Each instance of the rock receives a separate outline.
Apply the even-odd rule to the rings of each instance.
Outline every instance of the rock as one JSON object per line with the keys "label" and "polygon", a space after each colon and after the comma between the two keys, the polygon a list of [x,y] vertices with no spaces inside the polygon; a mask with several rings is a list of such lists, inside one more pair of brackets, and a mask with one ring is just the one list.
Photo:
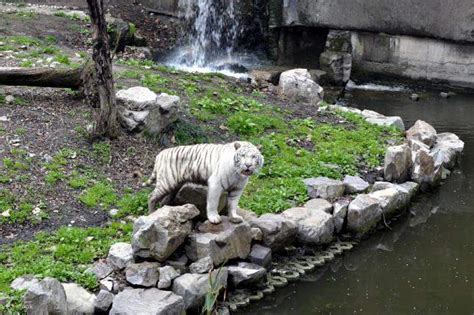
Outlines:
{"label": "rock", "polygon": [[395,187],[376,191],[369,194],[370,197],[377,199],[384,215],[390,215],[400,210],[401,210],[407,206],[410,200],[408,191],[401,187],[395,188]]}
{"label": "rock", "polygon": [[330,243],[333,239],[334,227],[334,223],[332,215],[322,211],[318,211],[311,216],[298,222],[298,229],[297,236],[300,241],[304,243],[315,245],[321,245]]}
{"label": "rock", "polygon": [[119,290],[120,285],[119,284],[113,277],[109,276],[105,278],[101,280],[100,279],[99,285],[101,290],[105,290],[113,293],[117,293]]}
{"label": "rock", "polygon": [[146,130],[147,133],[154,135],[158,134],[171,123],[175,121],[177,117],[177,113],[180,100],[179,96],[174,96],[163,93],[157,95],[149,89],[144,87],[137,86],[124,90],[118,91],[116,95],[119,108],[119,112],[123,125],[130,131],[141,131]]}
{"label": "rock", "polygon": [[392,116],[388,117],[370,117],[366,118],[366,121],[372,124],[379,125],[377,126],[393,127],[403,131],[405,130],[405,126],[403,121],[401,117],[397,116]]}
{"label": "rock", "polygon": [[237,214],[241,216],[244,220],[245,221],[249,222],[257,218],[258,217],[254,212],[240,208],[237,209]]}
{"label": "rock", "polygon": [[11,289],[16,290],[25,290],[32,286],[33,285],[39,284],[39,280],[35,278],[36,277],[30,275],[26,275],[26,276],[19,277],[14,280],[10,285]]}
{"label": "rock", "polygon": [[[209,275],[195,274],[191,274],[187,273],[175,279],[173,283],[172,290],[174,293],[182,297],[184,302],[184,306],[186,310],[197,309],[201,307],[204,302],[205,297],[211,288],[209,284]],[[228,275],[228,271],[226,267],[213,271],[210,275],[215,283],[217,288],[223,289],[222,288],[226,287]]]}
{"label": "rock", "polygon": [[340,233],[344,227],[344,223],[346,220],[348,209],[350,202],[349,200],[341,200],[334,203],[333,206],[334,207],[333,216],[335,231],[336,233]]}
{"label": "rock", "polygon": [[432,154],[427,150],[422,149],[416,152],[413,158],[413,164],[411,176],[412,180],[421,185],[423,190],[438,185],[441,179],[442,167],[442,161],[437,161],[436,156],[438,154]]}
{"label": "rock", "polygon": [[343,183],[345,187],[345,193],[348,194],[361,193],[366,191],[369,187],[369,183],[357,176],[354,176],[346,175],[343,181]]}
{"label": "rock", "polygon": [[191,260],[195,261],[208,256],[212,259],[214,266],[218,266],[223,262],[235,258],[245,259],[249,253],[252,239],[251,228],[247,222],[236,224],[231,223],[227,217],[222,217],[222,223],[215,225],[207,221],[199,226],[197,230],[189,235],[186,250],[187,255]]}
{"label": "rock", "polygon": [[399,182],[403,182],[408,179],[410,172],[412,161],[411,151],[407,144],[401,145],[388,147],[385,154],[384,165],[384,176],[387,181]]}
{"label": "rock", "polygon": [[328,77],[328,81],[333,84],[339,85],[343,85],[349,81],[351,73],[352,63],[352,55],[349,53],[327,50],[320,55],[320,62],[321,70],[325,71]]}
{"label": "rock", "polygon": [[418,151],[422,149],[430,151],[430,147],[422,142],[414,139],[412,139],[408,141],[408,144],[410,148],[412,151],[412,156],[413,154],[413,153]]}
{"label": "rock", "polygon": [[309,198],[321,198],[326,199],[339,197],[343,195],[345,190],[345,187],[342,181],[332,179],[325,177],[320,177],[316,178],[305,179],[304,182],[307,187]]}
{"label": "rock", "polygon": [[204,257],[193,263],[189,266],[189,269],[191,273],[203,274],[208,272],[213,269],[214,266],[213,261],[210,257]]}
{"label": "rock", "polygon": [[159,267],[159,272],[160,276],[159,277],[158,288],[161,289],[166,289],[170,287],[171,286],[171,282],[180,275],[172,266],[165,266],[160,268]]}
{"label": "rock", "polygon": [[418,120],[406,133],[407,140],[413,140],[411,139],[417,140],[427,145],[431,148],[436,142],[437,138],[437,134],[435,129],[430,125],[422,120]]}
{"label": "rock", "polygon": [[163,291],[155,288],[147,289],[132,289],[128,288],[114,297],[112,309],[109,314],[122,315],[145,314],[183,314],[185,310],[183,300],[180,296],[168,291]]}
{"label": "rock", "polygon": [[13,104],[15,100],[15,97],[11,95],[7,95],[6,97],[5,95],[5,103],[8,104]]}
{"label": "rock", "polygon": [[313,81],[319,85],[322,86],[327,84],[329,80],[329,78],[327,72],[317,69],[310,69],[309,72]]}
{"label": "rock", "polygon": [[361,114],[365,119],[372,118],[384,118],[385,116],[377,112],[370,110],[364,109],[361,113]]}
{"label": "rock", "polygon": [[326,199],[317,198],[316,199],[312,199],[305,203],[305,207],[313,210],[317,210],[322,211],[328,213],[332,213],[333,208],[332,204],[325,200]]}
{"label": "rock", "polygon": [[114,294],[110,292],[105,290],[101,290],[96,297],[94,305],[96,309],[99,313],[108,313],[109,310],[111,306],[115,296]]}
{"label": "rock", "polygon": [[307,103],[316,105],[323,100],[324,95],[323,88],[313,81],[309,72],[305,69],[294,69],[283,72],[280,77],[279,86],[279,91],[281,95],[286,97],[294,101],[299,101]]}
{"label": "rock", "polygon": [[258,241],[262,241],[263,239],[263,233],[260,228],[256,227],[252,227],[251,230],[252,240]]}
{"label": "rock", "polygon": [[78,285],[74,283],[63,283],[62,285],[66,294],[68,314],[84,314],[82,315],[90,314],[94,314],[96,296],[90,293],[85,289]]}
{"label": "rock", "polygon": [[180,101],[180,97],[173,95],[169,95],[165,93],[161,93],[156,100],[156,104],[153,108],[149,108],[150,112],[145,123],[146,125],[146,132],[149,134],[156,135],[160,134],[163,130],[177,119],[177,114]]}
{"label": "rock", "polygon": [[[207,186],[199,185],[191,183],[187,183],[181,187],[176,195],[170,203],[170,204],[175,206],[179,205],[192,204],[198,208],[200,212],[200,218],[207,219],[206,207],[207,205],[207,196],[208,190]],[[223,193],[220,198],[218,208],[218,212],[221,213],[226,206],[227,200],[227,193]]]}
{"label": "rock", "polygon": [[449,98],[449,94],[446,92],[440,92],[440,97],[445,98],[445,99]]}
{"label": "rock", "polygon": [[67,314],[68,308],[65,290],[59,281],[53,278],[46,278],[38,282],[30,282],[29,287],[25,288],[26,292],[23,297],[23,302],[27,314]]}
{"label": "rock", "polygon": [[400,187],[407,191],[410,201],[417,193],[420,185],[414,182],[406,182],[404,183],[399,185],[398,184],[396,188]]}
{"label": "rock", "polygon": [[464,148],[464,142],[460,140],[458,136],[452,133],[440,133],[437,137],[437,142],[432,151],[437,154],[442,154],[441,159],[442,157],[442,163],[444,167],[448,169],[452,169],[457,164],[461,154]]}
{"label": "rock", "polygon": [[180,274],[186,273],[187,271],[188,258],[185,254],[178,259],[176,260],[168,260],[164,263],[167,265],[171,266]]}
{"label": "rock", "polygon": [[94,262],[94,263],[92,267],[87,269],[86,271],[94,274],[98,280],[104,279],[105,278],[110,275],[113,271],[113,267],[105,260],[101,260]]}
{"label": "rock", "polygon": [[418,101],[419,99],[419,95],[415,93],[414,93],[410,95],[410,99],[413,101]]}
{"label": "rock", "polygon": [[184,241],[187,236],[192,232],[192,224],[191,219],[199,215],[199,211],[194,205],[188,204],[186,205],[173,207],[169,206],[165,206],[146,216],[139,217],[134,224],[134,229],[132,239],[132,244],[134,255],[144,258],[152,257],[161,262],[165,261]]}
{"label": "rock", "polygon": [[281,73],[281,71],[275,70],[269,70],[265,69],[265,70],[258,69],[256,70],[252,70],[249,72],[249,76],[251,80],[252,85],[259,87],[267,87],[269,84],[278,85],[279,80]]}
{"label": "rock", "polygon": [[280,215],[274,214],[265,214],[250,222],[251,225],[260,228],[263,234],[263,244],[268,247],[273,251],[277,251],[281,249],[285,246],[293,242],[297,229],[296,223],[292,220],[286,218]]}
{"label": "rock", "polygon": [[296,208],[291,208],[286,210],[281,214],[282,216],[295,222],[305,219],[311,216],[319,210],[314,210],[309,208],[303,207],[294,207]]}
{"label": "rock", "polygon": [[249,261],[254,264],[256,264],[265,268],[267,268],[270,266],[272,259],[272,252],[270,248],[262,246],[258,244],[254,244],[256,245],[253,245],[250,253],[248,257]]}
{"label": "rock", "polygon": [[133,262],[133,252],[132,247],[129,243],[125,243],[121,242],[122,243],[116,243],[111,246],[107,259],[108,263],[109,263],[116,269],[123,269]]}
{"label": "rock", "polygon": [[144,287],[155,287],[157,284],[160,276],[159,271],[160,264],[152,262],[145,262],[141,263],[130,264],[126,269],[125,272],[127,282],[133,285]]}
{"label": "rock", "polygon": [[328,108],[333,111],[349,112],[354,113],[361,115],[362,113],[363,112],[359,109],[351,107],[339,105],[331,104],[327,106],[329,107]]}
{"label": "rock", "polygon": [[251,263],[243,262],[239,262],[237,266],[228,266],[228,272],[231,284],[235,287],[243,287],[256,284],[263,281],[266,277],[267,273],[265,269],[259,265]]}
{"label": "rock", "polygon": [[136,110],[141,111],[148,108],[149,106],[153,106],[156,104],[157,96],[154,92],[147,88],[139,86],[135,86],[124,90],[119,90],[116,94],[117,103],[120,105],[124,105],[127,108],[131,110]]}
{"label": "rock", "polygon": [[378,200],[366,194],[359,195],[349,204],[347,218],[347,227],[348,231],[358,234],[363,234],[367,232],[375,226],[381,219],[382,211]]}

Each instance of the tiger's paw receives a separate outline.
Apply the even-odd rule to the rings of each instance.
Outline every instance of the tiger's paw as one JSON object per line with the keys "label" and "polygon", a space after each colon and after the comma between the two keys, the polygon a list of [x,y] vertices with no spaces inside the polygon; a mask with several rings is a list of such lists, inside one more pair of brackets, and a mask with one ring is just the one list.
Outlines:
{"label": "tiger's paw", "polygon": [[210,215],[208,216],[208,220],[213,224],[218,224],[222,222],[220,215],[216,214],[217,215]]}
{"label": "tiger's paw", "polygon": [[239,223],[243,222],[243,217],[242,217],[239,215],[233,215],[235,216],[230,216],[229,218],[232,223]]}

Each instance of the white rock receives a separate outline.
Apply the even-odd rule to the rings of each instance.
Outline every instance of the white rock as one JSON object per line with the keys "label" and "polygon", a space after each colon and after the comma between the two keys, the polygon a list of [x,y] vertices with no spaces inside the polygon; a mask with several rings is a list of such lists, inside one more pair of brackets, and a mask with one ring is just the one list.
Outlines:
{"label": "white rock", "polygon": [[158,284],[158,288],[161,289],[166,289],[170,287],[173,280],[179,276],[180,274],[171,266],[164,266],[159,269],[159,271],[160,275]]}
{"label": "white rock", "polygon": [[111,246],[107,259],[112,266],[117,269],[123,269],[133,262],[133,252],[131,244],[122,242],[120,243],[116,243]]}
{"label": "white rock", "polygon": [[322,211],[327,213],[331,213],[333,208],[332,204],[327,201],[327,200],[319,198],[315,198],[317,199],[312,199],[305,203],[305,207],[313,210],[317,210]]}
{"label": "white rock", "polygon": [[406,181],[409,176],[412,163],[412,158],[411,151],[407,144],[401,145],[388,147],[385,154],[384,165],[384,176],[387,181],[402,182]]}
{"label": "white rock", "polygon": [[361,178],[357,176],[354,176],[346,175],[343,181],[345,187],[345,191],[347,194],[351,194],[365,192],[369,187],[369,183],[365,181]]}
{"label": "white rock", "polygon": [[304,179],[304,182],[307,187],[308,194],[310,198],[321,198],[326,199],[339,197],[343,195],[345,190],[345,187],[342,181],[332,179],[325,177],[319,177],[315,178]]}
{"label": "white rock", "polygon": [[324,98],[323,88],[313,81],[309,72],[305,69],[294,69],[286,71],[281,74],[279,84],[279,88],[280,94],[290,99],[303,102],[317,105]]}
{"label": "white rock", "polygon": [[429,124],[421,120],[419,120],[406,132],[406,136],[408,140],[413,140],[411,139],[417,140],[427,145],[431,148],[436,142],[437,138],[437,134],[435,129]]}
{"label": "white rock", "polygon": [[251,263],[243,262],[239,262],[236,266],[234,265],[228,266],[228,271],[231,284],[235,287],[242,287],[246,286],[253,285],[260,282],[265,279],[266,273],[266,269],[258,265]]}
{"label": "white rock", "polygon": [[355,233],[360,234],[367,232],[375,226],[381,219],[382,211],[378,200],[366,194],[359,195],[349,204],[347,218],[347,229],[351,232]]}
{"label": "white rock", "polygon": [[152,106],[156,104],[157,94],[145,87],[137,86],[122,90],[119,90],[116,94],[117,102],[126,105],[127,108],[131,110],[141,110],[146,109],[147,106]]}
{"label": "white rock", "polygon": [[304,243],[315,245],[321,245],[330,243],[333,239],[334,227],[334,221],[332,215],[322,211],[315,211],[311,216],[302,220],[298,221],[298,225],[297,236],[300,241]]}
{"label": "white rock", "polygon": [[343,229],[344,223],[346,220],[348,209],[350,202],[349,200],[340,200],[342,201],[338,201],[333,204],[334,210],[333,215],[334,225],[336,233],[340,233]]}
{"label": "white rock", "polygon": [[404,123],[401,117],[397,116],[391,116],[389,117],[367,117],[366,120],[367,122],[380,126],[390,127],[394,127],[402,131],[406,130],[405,129]]}
{"label": "white rock", "polygon": [[281,215],[268,213],[261,216],[253,220],[249,223],[253,226],[260,228],[263,234],[263,239],[262,244],[274,251],[276,251],[293,242],[296,234],[297,229],[296,222]]}
{"label": "white rock", "polygon": [[145,289],[132,289],[128,288],[115,296],[111,310],[109,314],[113,315],[136,314],[151,314],[156,315],[163,314],[184,314],[184,306],[183,299],[179,296],[171,292],[159,290],[155,288]]}
{"label": "white rock", "polygon": [[90,293],[85,289],[74,283],[62,283],[67,299],[67,304],[68,314],[83,314],[85,315],[90,314],[94,314],[96,296]]}

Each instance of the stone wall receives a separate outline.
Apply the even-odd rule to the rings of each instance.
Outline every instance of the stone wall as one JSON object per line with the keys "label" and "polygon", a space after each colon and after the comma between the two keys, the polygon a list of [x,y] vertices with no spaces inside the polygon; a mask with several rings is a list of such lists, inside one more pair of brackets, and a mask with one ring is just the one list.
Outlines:
{"label": "stone wall", "polygon": [[274,0],[274,2],[279,1],[282,8],[280,26],[287,26],[302,25],[310,27],[319,27],[335,29],[360,30],[364,31],[379,32],[402,35],[409,35],[445,39],[455,41],[474,42],[474,6],[472,0],[399,0],[395,1],[391,0]]}
{"label": "stone wall", "polygon": [[355,76],[378,75],[414,79],[420,79],[459,87],[474,88],[474,44],[461,44],[435,39],[361,32],[352,32],[352,38],[353,72]]}

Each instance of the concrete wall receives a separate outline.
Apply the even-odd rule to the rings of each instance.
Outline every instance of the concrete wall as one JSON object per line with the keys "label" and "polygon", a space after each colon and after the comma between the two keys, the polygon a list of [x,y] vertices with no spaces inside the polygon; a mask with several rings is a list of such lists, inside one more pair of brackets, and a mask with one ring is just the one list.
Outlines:
{"label": "concrete wall", "polygon": [[468,45],[433,39],[359,32],[352,32],[353,71],[356,76],[373,74],[414,79],[419,79],[461,87],[474,88],[474,44]]}
{"label": "concrete wall", "polygon": [[283,26],[301,25],[311,27],[323,27],[335,29],[357,30],[375,32],[382,32],[399,35],[406,35],[423,36],[457,41],[474,42],[474,0],[271,0],[275,2],[279,1],[282,7],[281,18],[276,20]]}

